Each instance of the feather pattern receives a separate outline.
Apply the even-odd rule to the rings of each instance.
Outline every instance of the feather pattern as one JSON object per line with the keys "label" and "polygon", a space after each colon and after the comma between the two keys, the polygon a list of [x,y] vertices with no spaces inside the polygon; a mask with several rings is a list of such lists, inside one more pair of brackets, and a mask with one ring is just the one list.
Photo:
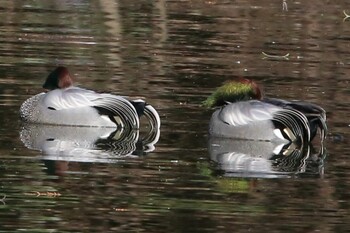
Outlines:
{"label": "feather pattern", "polygon": [[252,100],[250,101],[244,101],[235,103],[231,103],[222,108],[221,108],[219,116],[220,120],[230,125],[235,126],[239,126],[246,125],[254,121],[271,120],[274,113],[280,110],[280,108],[273,105],[256,100]]}
{"label": "feather pattern", "polygon": [[292,135],[288,135],[290,141],[301,140],[303,143],[305,140],[310,141],[310,127],[306,118],[303,114],[296,110],[290,109],[282,109],[275,114],[273,120],[274,121],[281,123],[284,127],[284,129],[289,130],[291,131]]}
{"label": "feather pattern", "polygon": [[[104,110],[110,114],[120,117],[124,125],[133,128],[139,128],[139,118],[134,107],[130,102],[130,101],[123,97],[104,93],[100,94],[93,91],[84,89],[77,87],[72,86],[64,89],[56,89],[49,92],[44,95],[42,101],[43,107],[48,109],[55,110],[58,115],[61,110],[76,110],[80,108],[93,107],[100,110],[98,111]],[[91,111],[95,111],[92,108]]]}
{"label": "feather pattern", "polygon": [[139,128],[139,118],[135,108],[129,101],[122,97],[103,94],[100,96],[103,96],[92,101],[94,105],[92,106],[104,109],[111,112],[114,115],[120,116],[123,122],[123,123],[131,127],[132,128]]}
{"label": "feather pattern", "polygon": [[285,133],[286,134],[285,138],[291,141],[298,139],[303,141],[304,139],[308,141],[310,140],[310,133],[308,121],[306,117],[300,112],[296,110],[292,109],[284,108],[261,101],[255,100],[251,100],[249,101],[245,101],[234,103],[229,104],[219,110],[220,112],[218,116],[219,120],[229,125],[234,126],[242,126],[250,124],[253,122],[265,121],[269,120],[277,123],[282,130],[286,131],[286,128],[292,135]]}
{"label": "feather pattern", "polygon": [[308,123],[309,127],[308,126],[310,137],[310,139],[314,138],[315,134],[317,133],[317,129],[321,130],[320,131],[320,137],[322,142],[327,135],[328,129],[326,122],[326,111],[321,107],[315,104],[302,101],[289,101],[273,98],[264,98],[263,101],[267,103],[273,104],[281,107],[285,109],[289,109],[293,111],[297,111],[304,118],[303,123],[306,128],[305,120]]}

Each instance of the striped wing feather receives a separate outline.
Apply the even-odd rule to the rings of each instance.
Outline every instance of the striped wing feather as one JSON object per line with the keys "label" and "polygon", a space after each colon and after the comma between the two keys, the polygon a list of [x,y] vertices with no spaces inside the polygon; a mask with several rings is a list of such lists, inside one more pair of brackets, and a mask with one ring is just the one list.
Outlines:
{"label": "striped wing feather", "polygon": [[125,125],[127,125],[132,128],[139,128],[139,118],[135,108],[134,107],[128,100],[122,97],[106,94],[101,94],[102,97],[96,99],[92,101],[93,105],[93,107],[95,107],[99,109],[103,109],[107,111],[114,116],[118,116],[122,120]]}
{"label": "striped wing feather", "polygon": [[134,107],[130,102],[130,101],[123,97],[109,94],[100,94],[90,90],[83,89],[76,87],[71,87],[64,90],[58,89],[52,91],[48,93],[43,100],[45,105],[49,108],[56,110],[69,109],[73,109],[81,107],[95,107],[100,112],[107,112],[109,116],[118,116],[122,121],[126,125],[132,128],[139,128],[139,120],[138,115]]}
{"label": "striped wing feather", "polygon": [[253,122],[258,121],[270,120],[275,123],[275,127],[280,129],[283,133],[286,138],[291,141],[302,140],[302,142],[306,141],[310,141],[310,126],[308,120],[304,114],[299,111],[294,109],[276,105],[272,103],[264,102],[256,100],[249,100],[251,101],[246,101],[234,103],[229,104],[221,109],[219,116],[220,120],[231,126],[243,126],[249,124]]}
{"label": "striped wing feather", "polygon": [[310,134],[311,140],[313,139],[317,131],[317,129],[320,129],[320,136],[322,141],[324,140],[327,134],[328,129],[326,123],[326,111],[318,105],[302,101],[288,101],[279,99],[271,98],[267,98],[262,101],[287,109],[296,110],[303,114],[307,119],[309,123],[310,127]]}

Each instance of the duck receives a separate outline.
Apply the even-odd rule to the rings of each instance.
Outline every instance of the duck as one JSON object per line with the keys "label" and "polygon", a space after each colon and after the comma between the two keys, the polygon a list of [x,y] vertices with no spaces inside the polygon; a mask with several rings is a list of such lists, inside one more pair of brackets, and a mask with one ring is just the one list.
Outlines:
{"label": "duck", "polygon": [[288,143],[292,143],[296,145],[301,145],[309,143],[313,140],[318,132],[322,143],[327,136],[326,112],[323,108],[315,104],[303,101],[295,100],[291,101],[275,98],[270,98],[264,97],[260,86],[251,79],[240,78],[242,79],[228,81],[218,88],[203,102],[203,106],[210,109],[215,109],[211,117],[209,125],[209,135],[215,137],[277,142]]}
{"label": "duck", "polygon": [[79,87],[73,85],[73,79],[67,67],[59,66],[48,75],[42,87],[48,91],[37,94],[24,101],[20,108],[20,117],[24,122],[41,124],[58,125],[98,127],[111,127],[115,128],[140,129],[140,117],[145,116],[148,120],[151,130],[158,130],[160,127],[160,118],[158,113],[155,108],[141,99],[135,99],[133,100],[128,97],[116,95],[108,93],[100,93]]}

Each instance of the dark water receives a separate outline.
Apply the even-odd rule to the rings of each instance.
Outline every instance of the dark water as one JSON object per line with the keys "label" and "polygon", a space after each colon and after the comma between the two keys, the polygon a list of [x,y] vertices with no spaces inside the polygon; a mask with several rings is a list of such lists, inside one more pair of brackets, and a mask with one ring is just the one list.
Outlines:
{"label": "dark water", "polygon": [[[349,143],[350,19],[344,19],[344,11],[350,14],[348,1],[273,1],[269,0],[257,1],[110,1],[33,1],[1,1],[0,10],[0,149],[0,232],[127,232],[345,232],[350,230],[350,148]],[[303,160],[288,173],[271,176],[232,171],[210,159],[213,152],[208,145],[207,128],[211,113],[199,105],[221,82],[241,76],[251,78],[263,86],[266,95],[286,99],[301,99],[319,104],[327,110],[329,134],[323,148],[317,143],[311,155],[323,150],[318,161]],[[110,147],[103,141],[92,149],[89,143],[94,133],[66,130],[61,136],[60,129],[40,128],[28,135],[19,119],[19,107],[25,99],[41,91],[41,86],[48,73],[57,65],[64,65],[69,67],[79,85],[91,89],[133,96],[144,96],[159,112],[162,122],[159,140],[148,151],[139,151],[134,144],[115,143]],[[40,136],[52,132],[60,134],[61,138],[46,140]],[[261,52],[281,56],[289,54],[286,58],[265,56]],[[256,144],[248,147],[261,147]]]}

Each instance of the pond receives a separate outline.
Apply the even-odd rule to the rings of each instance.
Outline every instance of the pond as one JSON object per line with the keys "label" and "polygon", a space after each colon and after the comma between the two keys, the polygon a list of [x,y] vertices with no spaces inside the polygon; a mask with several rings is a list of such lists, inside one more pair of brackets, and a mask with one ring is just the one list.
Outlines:
{"label": "pond", "polygon": [[[0,232],[110,232],[114,231],[149,232],[345,232],[350,230],[350,148],[349,144],[350,80],[350,18],[345,17],[350,11],[348,1],[292,1],[288,0],[236,1],[217,0],[195,1],[106,1],[70,1],[17,0],[1,1],[0,48]],[[317,156],[317,161],[301,159],[277,172],[258,173],[233,169],[215,156],[221,152],[210,146],[219,143],[233,152],[242,148],[266,149],[265,145],[251,142],[231,141],[212,142],[208,135],[208,126],[212,111],[202,107],[202,101],[224,82],[240,77],[252,79],[262,87],[266,96],[292,100],[297,99],[319,104],[327,111],[328,136],[323,144],[317,143],[307,149],[308,157]],[[97,91],[144,98],[158,111],[161,119],[160,131],[146,141],[144,132],[133,132],[125,136],[126,140],[106,141],[99,136],[112,134],[87,128],[26,125],[19,120],[19,108],[24,100],[42,91],[42,85],[49,73],[60,64],[68,67],[78,86]],[[267,160],[267,170],[274,166]]]}

